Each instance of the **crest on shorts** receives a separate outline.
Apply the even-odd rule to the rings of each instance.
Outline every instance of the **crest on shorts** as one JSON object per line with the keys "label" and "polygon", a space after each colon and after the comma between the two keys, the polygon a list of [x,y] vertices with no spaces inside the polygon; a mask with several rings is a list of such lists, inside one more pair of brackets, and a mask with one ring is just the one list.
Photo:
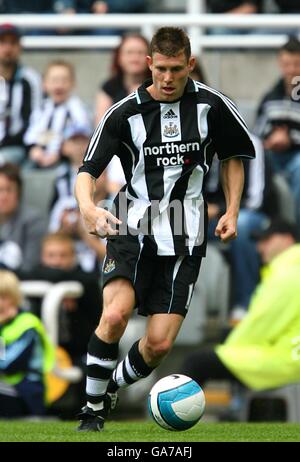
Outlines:
{"label": "crest on shorts", "polygon": [[163,135],[166,137],[175,137],[179,134],[179,130],[177,125],[172,122],[169,122],[169,125],[165,125]]}
{"label": "crest on shorts", "polygon": [[106,274],[107,274],[111,272],[115,269],[115,261],[112,259],[108,259],[108,260],[105,265],[103,272]]}

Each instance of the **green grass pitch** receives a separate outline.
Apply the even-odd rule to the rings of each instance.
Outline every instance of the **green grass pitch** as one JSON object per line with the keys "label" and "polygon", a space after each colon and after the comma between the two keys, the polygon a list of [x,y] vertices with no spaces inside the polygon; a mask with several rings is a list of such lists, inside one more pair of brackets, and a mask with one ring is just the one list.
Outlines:
{"label": "green grass pitch", "polygon": [[43,422],[19,421],[0,421],[0,442],[126,442],[250,442],[300,442],[300,424],[284,423],[211,423],[200,422],[191,429],[183,432],[173,432],[162,429],[151,421],[123,422],[107,421],[104,432],[94,433],[76,433],[77,422],[67,422],[47,421]]}

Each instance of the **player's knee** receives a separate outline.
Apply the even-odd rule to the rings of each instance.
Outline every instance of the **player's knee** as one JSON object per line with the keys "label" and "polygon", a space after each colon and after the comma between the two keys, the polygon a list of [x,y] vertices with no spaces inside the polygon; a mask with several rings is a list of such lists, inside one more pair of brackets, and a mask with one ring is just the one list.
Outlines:
{"label": "player's knee", "polygon": [[156,361],[157,360],[163,359],[170,351],[172,347],[172,342],[166,339],[164,340],[148,339],[148,340],[145,347],[146,349],[147,356],[152,360]]}
{"label": "player's knee", "polygon": [[106,327],[109,331],[117,331],[122,330],[126,327],[128,319],[128,317],[125,313],[125,312],[114,310],[107,310],[102,314],[101,321],[102,325]]}

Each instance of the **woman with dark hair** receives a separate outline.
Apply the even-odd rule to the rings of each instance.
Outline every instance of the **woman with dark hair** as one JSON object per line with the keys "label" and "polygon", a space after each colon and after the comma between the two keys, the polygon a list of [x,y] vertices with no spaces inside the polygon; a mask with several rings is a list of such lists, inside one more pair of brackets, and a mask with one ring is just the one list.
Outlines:
{"label": "woman with dark hair", "polygon": [[101,85],[97,96],[96,107],[96,123],[98,123],[106,111],[112,105],[136,90],[143,82],[146,78],[150,77],[150,71],[146,62],[146,57],[149,52],[149,45],[147,39],[136,33],[132,34],[124,35],[120,44],[115,50],[113,56],[111,70],[111,77]]}

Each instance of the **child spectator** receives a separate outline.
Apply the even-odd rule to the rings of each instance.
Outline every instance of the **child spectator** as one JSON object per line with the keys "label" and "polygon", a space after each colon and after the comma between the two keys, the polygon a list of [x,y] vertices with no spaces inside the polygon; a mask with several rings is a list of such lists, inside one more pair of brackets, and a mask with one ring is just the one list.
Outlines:
{"label": "child spectator", "polygon": [[25,136],[25,142],[30,147],[29,156],[33,166],[41,168],[57,166],[61,159],[61,147],[65,130],[70,125],[76,123],[89,128],[89,118],[86,110],[81,100],[76,96],[72,94],[75,86],[75,72],[71,63],[60,60],[50,62],[47,68],[44,77],[44,88],[47,95],[41,110],[34,113],[28,130]]}
{"label": "child spectator", "polygon": [[22,296],[18,279],[12,272],[5,270],[0,270],[0,336],[5,346],[4,355],[0,356],[0,417],[13,418],[34,415],[43,415],[45,411],[45,374],[54,366],[54,350],[39,319],[31,313],[26,312],[21,309]]}

